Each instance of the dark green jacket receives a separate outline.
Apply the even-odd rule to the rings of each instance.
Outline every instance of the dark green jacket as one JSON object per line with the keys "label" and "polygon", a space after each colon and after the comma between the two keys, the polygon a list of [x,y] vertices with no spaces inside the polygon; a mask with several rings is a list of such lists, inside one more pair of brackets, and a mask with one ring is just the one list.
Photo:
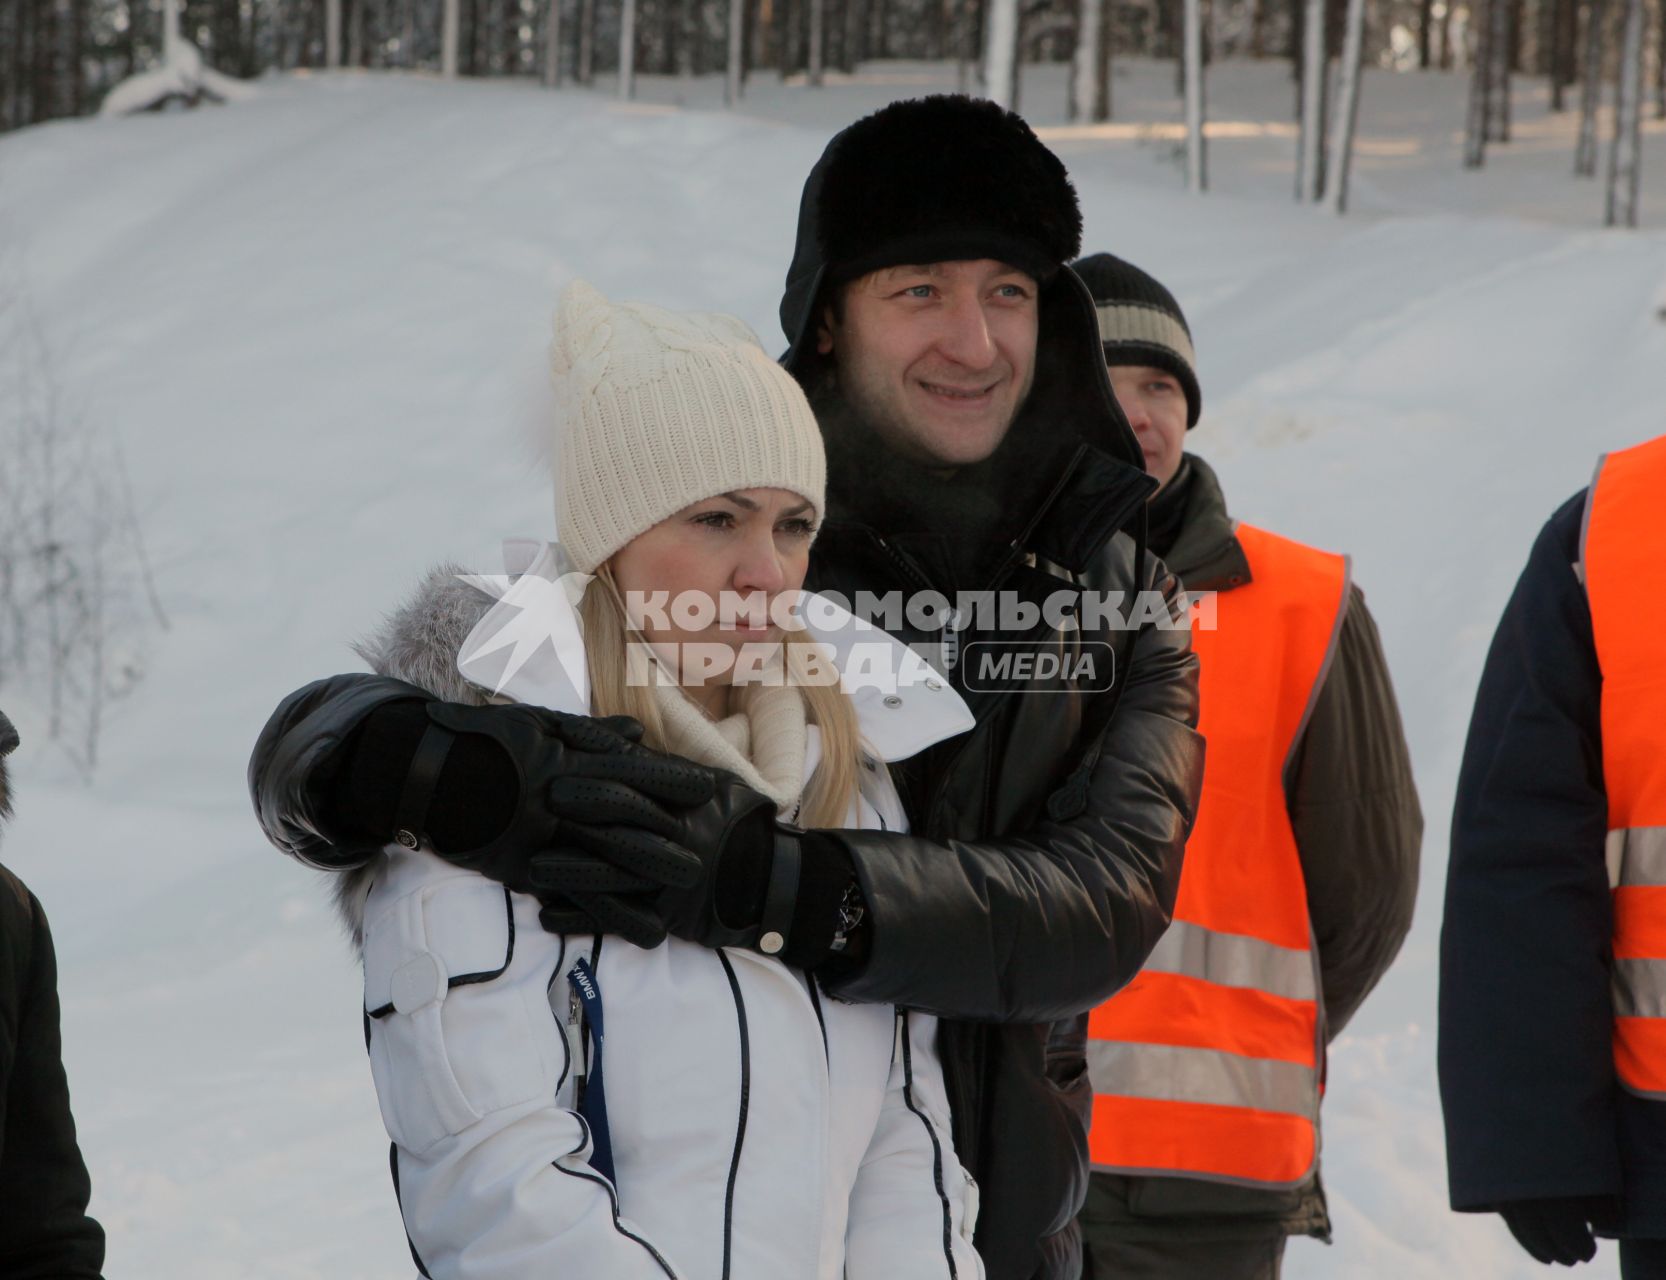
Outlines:
{"label": "dark green jacket", "polygon": [[[1307,886],[1309,912],[1318,949],[1328,1039],[1341,1031],[1391,964],[1409,930],[1415,898],[1423,823],[1401,721],[1375,623],[1355,585],[1340,630],[1337,651],[1296,751],[1287,783],[1287,803]],[[1095,1173],[1081,1221],[1087,1238],[1251,1238],[1303,1234],[1328,1239],[1330,1228],[1323,1190],[1317,1175],[1307,1187],[1291,1192],[1272,1192],[1178,1178],[1132,1178]],[[1183,521],[1165,560],[1190,591],[1229,591],[1250,581],[1249,565],[1235,536],[1218,480],[1203,460],[1187,455],[1191,476]]]}
{"label": "dark green jacket", "polygon": [[105,1252],[101,1226],[86,1214],[91,1185],[76,1141],[61,1053],[55,957],[47,923],[38,901],[12,873],[0,866],[0,1110],[0,1275],[10,1280],[98,1280]]}

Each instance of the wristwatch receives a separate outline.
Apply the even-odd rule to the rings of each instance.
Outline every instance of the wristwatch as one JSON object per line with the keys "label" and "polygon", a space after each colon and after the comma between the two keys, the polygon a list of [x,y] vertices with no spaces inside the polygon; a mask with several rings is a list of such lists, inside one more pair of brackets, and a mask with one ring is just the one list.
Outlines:
{"label": "wristwatch", "polygon": [[829,948],[832,954],[843,954],[849,946],[852,936],[865,920],[867,907],[858,882],[853,879],[846,888],[839,907],[839,921]]}

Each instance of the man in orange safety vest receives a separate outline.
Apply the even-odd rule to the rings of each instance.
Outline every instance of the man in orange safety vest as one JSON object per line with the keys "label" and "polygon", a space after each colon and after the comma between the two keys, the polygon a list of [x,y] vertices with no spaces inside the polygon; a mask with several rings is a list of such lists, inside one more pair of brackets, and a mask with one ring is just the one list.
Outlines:
{"label": "man in orange safety vest", "polygon": [[1095,1105],[1089,1141],[1093,1174],[1082,1221],[1089,1277],[1260,1280],[1278,1275],[1288,1235],[1329,1237],[1330,1225],[1319,1177],[1319,1114],[1327,1042],[1349,1020],[1395,956],[1410,924],[1423,826],[1403,731],[1375,625],[1343,558],[1229,518],[1219,482],[1204,460],[1183,450],[1187,431],[1199,420],[1201,397],[1190,330],[1170,290],[1130,263],[1102,253],[1073,264],[1094,295],[1112,385],[1161,487],[1149,509],[1150,544],[1193,594],[1216,593],[1193,621],[1207,761],[1199,815],[1188,845],[1173,923],[1137,978],[1090,1015],[1088,1060]]}

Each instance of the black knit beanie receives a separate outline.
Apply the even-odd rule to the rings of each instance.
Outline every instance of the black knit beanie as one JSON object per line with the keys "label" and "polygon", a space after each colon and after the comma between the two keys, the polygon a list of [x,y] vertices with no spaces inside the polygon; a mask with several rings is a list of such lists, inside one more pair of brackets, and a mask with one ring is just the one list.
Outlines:
{"label": "black knit beanie", "polygon": [[1106,360],[1109,365],[1146,365],[1173,373],[1184,389],[1188,404],[1188,428],[1196,425],[1201,412],[1201,392],[1195,369],[1195,356],[1190,331],[1178,302],[1165,286],[1137,267],[1110,254],[1102,253],[1079,259],[1072,267],[1089,288],[1095,303]]}

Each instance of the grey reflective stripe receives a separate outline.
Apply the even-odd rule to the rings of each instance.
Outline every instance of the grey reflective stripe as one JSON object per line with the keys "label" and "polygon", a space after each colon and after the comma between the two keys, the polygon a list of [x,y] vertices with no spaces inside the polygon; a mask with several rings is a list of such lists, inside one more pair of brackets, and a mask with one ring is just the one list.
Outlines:
{"label": "grey reflective stripe", "polygon": [[1316,1000],[1318,995],[1313,958],[1307,950],[1291,949],[1248,936],[1214,931],[1198,925],[1176,920],[1170,925],[1145,963],[1144,971],[1183,975],[1230,987],[1254,989],[1294,1000]]}
{"label": "grey reflective stripe", "polygon": [[1616,887],[1653,887],[1666,886],[1666,827],[1640,827],[1609,831],[1606,852],[1611,884]]}
{"label": "grey reflective stripe", "polygon": [[1612,990],[1615,1017],[1666,1018],[1666,959],[1615,959],[1613,971]]}
{"label": "grey reflective stripe", "polygon": [[1092,1091],[1098,1095],[1249,1108],[1316,1119],[1318,1111],[1317,1071],[1304,1065],[1204,1049],[1153,1044],[1090,1040],[1086,1050]]}
{"label": "grey reflective stripe", "polygon": [[1587,489],[1586,498],[1582,514],[1578,545],[1578,559],[1573,567],[1582,586],[1588,591],[1588,585],[1586,569],[1587,556],[1586,552],[1593,504],[1598,482],[1607,460],[1606,452],[1599,458],[1593,473],[1591,482]]}

